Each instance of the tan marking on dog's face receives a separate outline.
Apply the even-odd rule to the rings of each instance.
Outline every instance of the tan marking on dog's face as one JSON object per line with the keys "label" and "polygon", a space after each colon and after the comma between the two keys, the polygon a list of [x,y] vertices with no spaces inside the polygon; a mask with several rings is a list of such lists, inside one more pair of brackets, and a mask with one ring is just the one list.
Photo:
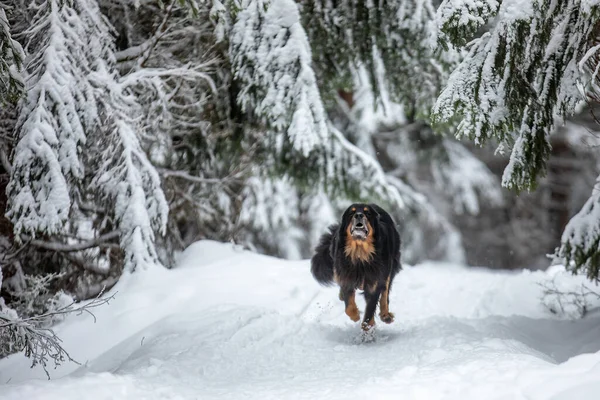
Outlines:
{"label": "tan marking on dog's face", "polygon": [[367,226],[368,232],[367,237],[363,240],[354,239],[351,234],[351,226],[349,223],[346,229],[346,244],[344,250],[345,255],[355,264],[359,261],[368,262],[372,259],[375,253],[374,238],[373,228],[367,219]]}
{"label": "tan marking on dog's face", "polygon": [[345,313],[349,316],[351,320],[355,322],[359,321],[360,317],[360,313],[356,303],[355,300],[355,293],[353,290],[352,292],[349,296],[347,305],[345,311]]}
{"label": "tan marking on dog's face", "polygon": [[354,207],[350,210],[353,212],[357,211],[356,210],[356,208]]}

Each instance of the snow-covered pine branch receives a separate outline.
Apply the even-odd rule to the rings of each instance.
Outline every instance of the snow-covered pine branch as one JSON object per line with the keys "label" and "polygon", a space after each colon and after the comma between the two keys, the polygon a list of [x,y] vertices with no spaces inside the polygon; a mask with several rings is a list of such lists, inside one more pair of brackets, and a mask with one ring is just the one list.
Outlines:
{"label": "snow-covered pine branch", "polygon": [[27,94],[22,103],[17,125],[18,141],[13,157],[13,169],[7,191],[9,198],[9,207],[7,215],[13,222],[15,234],[27,233],[33,236],[40,234],[56,234],[62,230],[68,218],[72,203],[72,195],[84,177],[84,167],[80,159],[86,140],[86,130],[94,128],[98,118],[93,89],[88,78],[91,71],[90,59],[99,56],[97,50],[87,45],[86,38],[95,33],[79,19],[71,1],[48,0],[39,5],[32,26],[25,32],[28,44],[27,49],[31,56],[25,66],[26,90]]}
{"label": "snow-covered pine branch", "polygon": [[241,208],[240,221],[246,228],[245,239],[256,246],[261,246],[260,251],[265,252],[269,251],[278,254],[288,259],[301,259],[303,255],[301,254],[302,242],[304,235],[299,226],[299,194],[289,178],[285,177],[271,179],[261,176],[258,170],[256,175],[248,179],[242,195],[244,200]]}
{"label": "snow-covered pine branch", "polygon": [[395,187],[388,182],[384,172],[378,162],[373,158],[352,144],[331,124],[329,124],[329,129],[333,137],[332,139],[334,160],[330,163],[331,167],[328,179],[339,187],[344,188],[350,198],[365,199],[369,199],[369,201],[382,201],[390,205],[395,210],[402,209],[405,205],[401,195]]}
{"label": "snow-covered pine branch", "polygon": [[[451,76],[446,87],[438,98],[433,113],[437,121],[447,121],[457,115],[461,117],[456,136],[467,136],[480,145],[492,138],[512,147],[510,161],[504,172],[503,186],[520,190],[533,188],[539,176],[543,175],[550,150],[549,136],[557,121],[571,114],[582,99],[577,84],[582,75],[578,69],[578,62],[588,49],[600,8],[600,4],[579,0],[559,0],[555,1],[535,0],[505,0],[500,5],[491,31],[470,42],[469,53]],[[472,16],[469,1],[446,1],[441,9],[440,28],[448,38],[471,38],[477,27],[494,15],[495,2],[480,3],[486,7],[476,7]],[[461,24],[448,24],[445,16],[466,13]]]}
{"label": "snow-covered pine branch", "polygon": [[359,199],[378,198],[396,207],[402,207],[402,200],[396,189],[387,183],[383,171],[375,160],[351,144],[333,125],[328,123],[324,108],[311,64],[311,54],[307,37],[301,24],[297,4],[290,0],[263,1],[259,0],[242,1],[242,6],[235,16],[232,28],[229,50],[235,79],[239,88],[238,102],[242,109],[270,132],[258,138],[262,147],[274,156],[275,168],[282,169],[291,177],[306,176],[312,171],[320,179],[309,183],[316,189],[320,187],[339,188]]}
{"label": "snow-covered pine branch", "polygon": [[307,37],[300,23],[300,17],[296,3],[291,0],[243,0],[231,30],[229,50],[234,77],[240,89],[237,99],[241,110],[272,131],[264,137],[265,146],[274,149],[278,157],[295,158],[299,161],[327,145],[329,137],[327,130],[326,119],[314,73],[311,66],[311,52]]}
{"label": "snow-covered pine branch", "polygon": [[160,264],[155,246],[155,232],[165,233],[169,210],[157,171],[148,159],[140,144],[136,131],[140,126],[129,115],[136,115],[140,107],[133,96],[126,93],[124,87],[117,82],[113,57],[105,57],[106,63],[100,62],[91,78],[100,91],[109,94],[110,102],[105,103],[101,113],[102,135],[95,135],[90,145],[96,152],[92,158],[98,163],[91,181],[91,190],[99,194],[100,198],[110,205],[121,233],[120,244],[125,253],[125,271],[132,271],[136,269]]}
{"label": "snow-covered pine branch", "polygon": [[503,196],[499,181],[482,161],[477,158],[459,142],[443,139],[441,145],[443,154],[432,161],[431,166],[435,184],[439,190],[453,206],[455,214],[468,213],[472,215],[479,214],[481,202],[490,206],[499,206],[503,204]]}
{"label": "snow-covered pine branch", "polygon": [[[369,2],[350,0],[332,2],[327,0],[310,0],[301,2],[303,19],[314,53],[315,66],[324,98],[334,96],[338,89],[343,88],[348,91],[354,90],[351,69],[364,67],[377,100],[385,93],[389,93],[390,98],[404,107],[405,113],[411,119],[429,115],[433,101],[447,78],[450,69],[458,60],[456,51],[449,45],[446,51],[436,50],[437,28],[435,21],[435,0],[387,0],[373,4]],[[385,71],[383,80],[381,70]]]}
{"label": "snow-covered pine branch", "polygon": [[437,10],[436,15],[437,23],[440,29],[439,35],[439,39],[442,45],[448,46],[448,42],[452,43],[458,46],[463,46],[476,34],[479,28],[483,26],[495,16],[502,1],[503,0],[443,0]]}
{"label": "snow-covered pine branch", "polygon": [[16,41],[12,39],[11,33],[8,21],[4,10],[0,8],[0,105],[9,102],[15,102],[21,95],[23,91],[24,83],[19,71],[25,56],[21,45]]}
{"label": "snow-covered pine branch", "polygon": [[568,223],[563,232],[561,240],[561,245],[557,250],[554,257],[557,260],[565,263],[566,267],[574,272],[583,272],[590,280],[600,281],[600,176],[592,192],[591,196],[579,212]]}

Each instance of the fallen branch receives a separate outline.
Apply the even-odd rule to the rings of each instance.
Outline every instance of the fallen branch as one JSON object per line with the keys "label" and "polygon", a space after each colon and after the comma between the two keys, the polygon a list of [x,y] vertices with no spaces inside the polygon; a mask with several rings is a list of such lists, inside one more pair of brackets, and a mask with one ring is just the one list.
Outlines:
{"label": "fallen branch", "polygon": [[600,293],[593,290],[583,283],[581,285],[578,290],[572,290],[564,291],[558,288],[556,284],[555,278],[545,282],[537,283],[543,289],[542,294],[541,301],[551,313],[559,315],[564,315],[577,318],[583,318],[593,313],[600,312]]}
{"label": "fallen branch", "polygon": [[89,302],[78,307],[74,307],[75,301],[56,310],[39,315],[23,319],[18,319],[0,311],[0,343],[9,350],[18,351],[24,351],[25,356],[32,359],[32,368],[36,366],[41,365],[49,380],[50,376],[46,366],[53,360],[55,368],[66,360],[78,364],[61,345],[62,341],[51,328],[43,327],[44,323],[59,315],[88,312],[96,321],[96,316],[89,310],[106,304],[114,298],[115,294],[103,299],[99,297],[103,294],[103,290],[98,296]]}

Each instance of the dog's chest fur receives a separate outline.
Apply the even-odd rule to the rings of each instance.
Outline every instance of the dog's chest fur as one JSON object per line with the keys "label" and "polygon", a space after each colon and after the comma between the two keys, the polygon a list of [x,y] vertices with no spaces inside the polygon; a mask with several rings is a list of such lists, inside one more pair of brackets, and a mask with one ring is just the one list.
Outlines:
{"label": "dog's chest fur", "polygon": [[341,263],[334,265],[334,279],[340,286],[347,287],[358,288],[362,290],[367,286],[372,290],[371,286],[376,283],[381,272],[380,260],[376,252],[374,237],[370,235],[364,240],[356,240],[350,237],[347,237],[343,248],[344,256],[340,259]]}
{"label": "dog's chest fur", "polygon": [[371,261],[375,253],[375,247],[373,241],[373,237],[369,236],[364,240],[356,240],[349,236],[346,239],[344,250],[345,255],[351,260],[351,262],[356,264],[360,262],[366,263]]}

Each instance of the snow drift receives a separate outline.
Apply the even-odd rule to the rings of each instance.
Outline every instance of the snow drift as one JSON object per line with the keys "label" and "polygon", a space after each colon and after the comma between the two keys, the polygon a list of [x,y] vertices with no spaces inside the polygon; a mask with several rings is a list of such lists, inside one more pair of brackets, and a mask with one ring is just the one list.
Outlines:
{"label": "snow drift", "polygon": [[[42,369],[29,369],[29,361],[19,354],[0,361],[0,398],[5,399],[254,399],[347,398],[458,399],[597,399],[600,395],[600,318],[591,315],[577,322],[556,317],[541,305],[539,283],[553,276],[563,289],[577,289],[583,280],[557,268],[547,272],[502,273],[439,263],[408,267],[398,275],[391,296],[391,309],[396,315],[396,322],[388,326],[378,322],[374,342],[361,343],[359,323],[352,323],[344,313],[335,288],[321,288],[311,278],[308,261],[287,261],[251,253],[227,244],[205,241],[194,244],[180,256],[179,267],[173,270],[148,270],[133,274],[114,289],[116,299],[96,311],[97,322],[89,315],[71,316],[55,328],[69,353],[83,365],[65,364],[50,372],[53,379],[48,382]],[[359,308],[364,308],[364,301],[359,297]]]}

